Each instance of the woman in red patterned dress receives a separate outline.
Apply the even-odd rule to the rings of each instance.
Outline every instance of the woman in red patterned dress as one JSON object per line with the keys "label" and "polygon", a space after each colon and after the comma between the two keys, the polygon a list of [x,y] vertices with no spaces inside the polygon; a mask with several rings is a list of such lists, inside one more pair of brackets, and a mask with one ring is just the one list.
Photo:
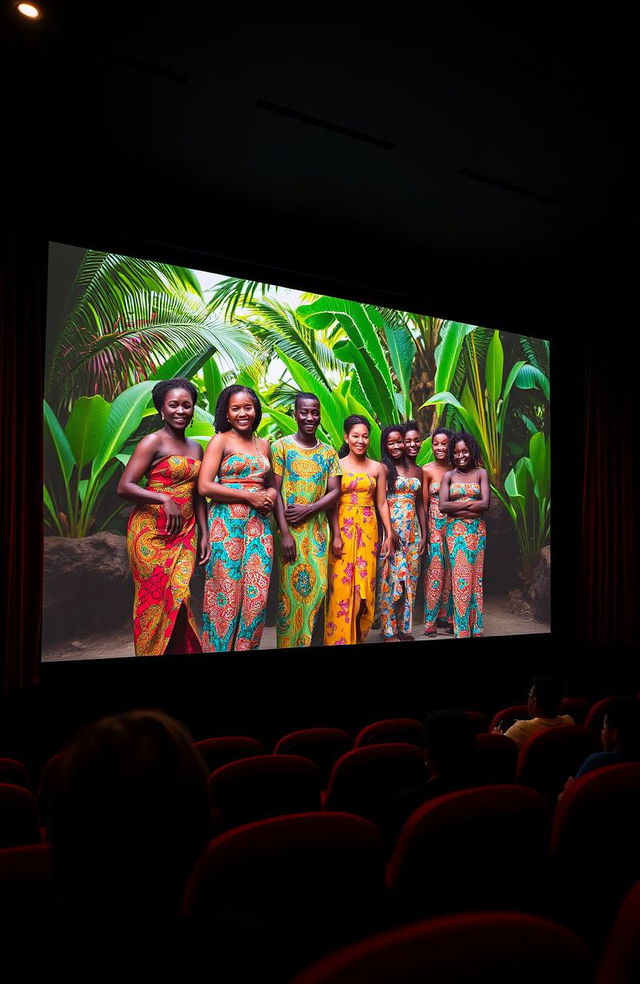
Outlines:
{"label": "woman in red patterned dress", "polygon": [[[153,401],[164,423],[161,429],[145,437],[139,442],[123,472],[117,490],[119,495],[137,503],[128,524],[127,544],[135,588],[133,617],[135,654],[142,655],[201,653],[202,648],[190,606],[190,583],[196,564],[197,531],[199,535],[198,562],[205,565],[210,554],[205,501],[197,492],[197,483],[203,452],[200,443],[187,437],[185,432],[193,417],[197,395],[196,387],[184,377],[158,382],[152,391]],[[148,479],[145,488],[139,484],[144,475]]]}

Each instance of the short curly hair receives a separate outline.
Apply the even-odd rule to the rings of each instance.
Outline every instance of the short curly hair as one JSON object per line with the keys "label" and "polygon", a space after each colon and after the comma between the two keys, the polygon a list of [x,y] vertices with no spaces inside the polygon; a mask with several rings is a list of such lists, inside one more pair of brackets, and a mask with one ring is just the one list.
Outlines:
{"label": "short curly hair", "polygon": [[252,400],[255,410],[255,419],[253,424],[252,431],[254,432],[258,429],[262,416],[262,410],[260,401],[257,395],[253,389],[247,386],[239,384],[233,384],[223,389],[218,398],[215,409],[214,426],[217,433],[225,433],[233,428],[227,417],[228,404],[230,397],[240,392],[244,392],[248,393]]}
{"label": "short curly hair", "polygon": [[456,431],[451,437],[448,448],[449,456],[449,460],[452,466],[455,467],[454,456],[454,450],[457,443],[461,440],[466,444],[471,456],[471,468],[478,468],[483,467],[483,463],[480,449],[478,444],[474,437],[467,432],[461,431]]}
{"label": "short curly hair", "polygon": [[197,403],[198,391],[195,385],[189,380],[184,377],[178,377],[167,380],[162,380],[156,383],[152,390],[152,398],[154,406],[160,414],[168,392],[173,389],[184,389],[191,395],[194,405]]}

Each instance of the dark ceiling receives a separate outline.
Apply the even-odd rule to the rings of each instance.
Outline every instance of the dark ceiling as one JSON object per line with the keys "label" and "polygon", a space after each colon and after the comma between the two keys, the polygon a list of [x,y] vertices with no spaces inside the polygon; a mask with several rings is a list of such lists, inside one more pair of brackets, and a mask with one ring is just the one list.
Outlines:
{"label": "dark ceiling", "polygon": [[540,17],[524,26],[474,4],[448,5],[448,11],[407,16],[408,5],[301,5],[290,15],[284,5],[253,10],[245,5],[117,3],[42,3],[47,12],[40,22],[28,23],[5,4],[5,172],[17,182],[25,172],[37,176],[39,202],[52,235],[96,235],[182,246],[282,267],[300,275],[316,273],[401,294],[454,302],[461,282],[467,299],[480,289],[490,305],[501,295],[533,306],[548,302],[569,271],[596,271],[604,258],[615,259],[631,246],[638,220],[635,208],[636,51],[632,25],[594,14],[544,20],[544,8],[527,8]]}

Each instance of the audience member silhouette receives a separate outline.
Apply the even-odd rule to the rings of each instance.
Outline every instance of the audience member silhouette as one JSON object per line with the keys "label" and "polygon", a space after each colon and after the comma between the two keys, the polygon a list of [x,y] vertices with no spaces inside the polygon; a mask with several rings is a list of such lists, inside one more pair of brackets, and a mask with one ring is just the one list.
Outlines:
{"label": "audience member silhouette", "polygon": [[566,725],[573,725],[575,720],[569,715],[558,715],[558,711],[563,694],[563,688],[561,683],[549,677],[535,677],[528,696],[528,709],[530,716],[530,720],[516,720],[514,724],[503,733],[520,745],[536,734],[549,728]]}
{"label": "audience member silhouette", "polygon": [[576,774],[576,779],[597,769],[610,765],[640,761],[640,701],[632,698],[620,698],[610,704],[604,717],[601,735],[603,750],[592,754],[583,762]]}
{"label": "audience member silhouette", "polygon": [[159,711],[141,710],[106,718],[86,727],[62,757],[59,790],[53,805],[50,830],[54,875],[62,920],[72,921],[78,932],[83,926],[103,937],[111,931],[139,936],[146,926],[153,926],[155,938],[161,925],[176,921],[187,877],[210,836],[210,815],[206,768],[182,725]]}

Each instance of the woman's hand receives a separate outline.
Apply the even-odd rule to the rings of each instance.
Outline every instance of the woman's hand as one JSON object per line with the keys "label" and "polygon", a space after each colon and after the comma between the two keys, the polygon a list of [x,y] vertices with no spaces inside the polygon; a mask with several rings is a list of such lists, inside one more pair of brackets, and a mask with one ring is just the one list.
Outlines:
{"label": "woman's hand", "polygon": [[392,544],[390,539],[386,536],[381,545],[380,550],[379,556],[382,561],[388,559],[391,549]]}
{"label": "woman's hand", "polygon": [[293,562],[296,557],[296,544],[294,538],[288,533],[281,535],[281,554],[283,562]]}
{"label": "woman's hand", "polygon": [[339,536],[334,536],[332,542],[332,550],[333,556],[337,559],[341,559],[343,552],[343,539]]}
{"label": "woman's hand", "polygon": [[307,518],[309,514],[309,506],[306,504],[297,503],[293,504],[285,505],[285,516],[287,523],[294,526],[303,523]]}
{"label": "woman's hand", "polygon": [[211,553],[211,544],[207,535],[200,537],[199,554],[200,559],[198,565],[201,566],[205,564],[209,561]]}
{"label": "woman's hand", "polygon": [[182,529],[183,523],[183,518],[180,508],[172,498],[167,496],[161,507],[165,514],[166,519],[165,532],[168,535],[176,535]]}
{"label": "woman's hand", "polygon": [[276,494],[274,489],[269,489],[259,488],[246,491],[247,503],[263,515],[267,515],[272,512]]}
{"label": "woman's hand", "polygon": [[423,536],[420,541],[418,547],[418,556],[422,556],[424,554],[427,544],[427,540],[426,536]]}

